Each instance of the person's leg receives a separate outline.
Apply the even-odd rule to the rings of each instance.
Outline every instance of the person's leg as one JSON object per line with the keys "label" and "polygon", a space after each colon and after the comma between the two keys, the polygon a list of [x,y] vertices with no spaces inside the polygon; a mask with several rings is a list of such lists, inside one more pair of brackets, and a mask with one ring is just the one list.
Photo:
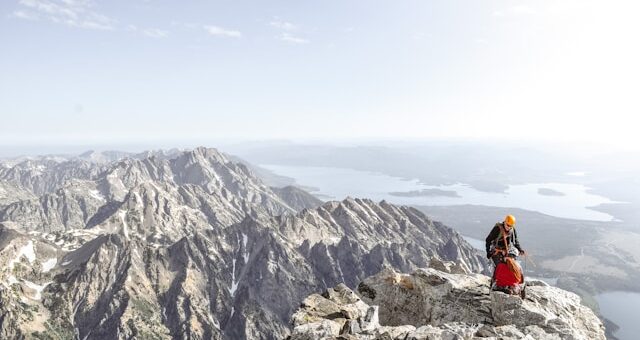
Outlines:
{"label": "person's leg", "polygon": [[493,261],[494,265],[493,273],[491,278],[490,289],[493,289],[496,277],[496,272],[497,264],[502,261],[501,260],[500,256],[494,255],[496,256],[492,256],[491,260]]}

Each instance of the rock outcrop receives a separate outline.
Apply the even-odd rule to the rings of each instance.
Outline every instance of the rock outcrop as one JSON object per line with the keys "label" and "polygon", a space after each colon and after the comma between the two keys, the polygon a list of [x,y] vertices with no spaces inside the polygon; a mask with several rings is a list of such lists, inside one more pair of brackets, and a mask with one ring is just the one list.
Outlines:
{"label": "rock outcrop", "polygon": [[292,317],[293,332],[288,340],[334,339],[386,339],[420,340],[469,339],[564,339],[605,340],[604,325],[591,310],[581,304],[577,295],[548,285],[541,281],[528,281],[525,300],[517,296],[488,290],[489,277],[479,274],[459,273],[452,273],[451,269],[456,267],[435,260],[434,266],[447,271],[430,268],[419,269],[408,275],[398,273],[391,269],[386,269],[360,283],[355,292],[341,284],[322,293],[309,295]]}

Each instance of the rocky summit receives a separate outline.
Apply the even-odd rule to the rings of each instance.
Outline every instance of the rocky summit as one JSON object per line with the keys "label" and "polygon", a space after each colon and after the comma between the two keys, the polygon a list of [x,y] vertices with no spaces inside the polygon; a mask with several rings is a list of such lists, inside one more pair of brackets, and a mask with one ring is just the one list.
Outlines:
{"label": "rocky summit", "polygon": [[437,263],[452,263],[451,269],[462,272],[487,272],[486,261],[454,230],[429,218],[415,209],[366,199],[348,198],[341,201],[321,202],[304,191],[294,187],[270,188],[247,166],[214,149],[197,148],[192,150],[155,151],[138,154],[90,152],[76,157],[47,157],[11,160],[0,165],[0,339],[284,339],[291,334],[290,317],[308,295],[343,283],[353,289],[385,268],[408,272]]}
{"label": "rocky summit", "polygon": [[434,260],[430,268],[421,268],[409,275],[386,269],[362,281],[355,292],[342,284],[326,290],[321,294],[313,294],[307,297],[292,317],[293,332],[289,340],[339,339],[422,340],[478,339],[496,339],[511,340],[521,339],[538,340],[555,339],[588,340],[605,339],[603,324],[590,309],[582,305],[577,295],[548,285],[541,281],[534,280],[528,282],[525,299],[496,291],[489,291],[489,277],[481,274],[464,273],[457,265]]}

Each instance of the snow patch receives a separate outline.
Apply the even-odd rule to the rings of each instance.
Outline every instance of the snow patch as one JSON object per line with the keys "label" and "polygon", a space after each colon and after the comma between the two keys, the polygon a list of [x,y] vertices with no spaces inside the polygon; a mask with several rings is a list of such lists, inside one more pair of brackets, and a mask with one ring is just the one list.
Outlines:
{"label": "snow patch", "polygon": [[270,249],[269,253],[267,265],[268,270],[273,273],[275,273],[278,267],[278,263],[277,262],[273,260],[274,256],[273,250],[272,252]]}
{"label": "snow patch", "polygon": [[341,277],[342,281],[342,282],[346,282],[344,276],[343,271],[342,271],[340,263],[338,259],[336,259],[336,261],[337,267]]}
{"label": "snow patch", "polygon": [[11,285],[19,282],[13,274],[10,274],[8,279],[8,283],[10,287]]}
{"label": "snow patch", "polygon": [[41,294],[44,289],[48,285],[53,282],[47,282],[42,285],[37,284],[27,280],[23,280],[24,284],[28,287],[36,291],[36,292],[33,297],[34,300],[40,300],[41,298]]}
{"label": "snow patch", "polygon": [[128,226],[126,222],[126,215],[127,211],[125,210],[121,210],[119,214],[123,224],[123,233],[126,239],[130,239],[129,237]]}
{"label": "snow patch", "polygon": [[[344,281],[345,283],[344,275],[342,270],[338,259],[335,259],[335,261],[336,265],[341,277],[343,283]],[[330,260],[334,260],[330,254],[328,246],[326,246],[326,254]]]}
{"label": "snow patch", "polygon": [[340,237],[329,237],[327,240],[332,244],[338,244],[340,241],[341,240]]}
{"label": "snow patch", "polygon": [[106,201],[106,199],[100,192],[100,191],[93,189],[95,190],[89,190],[89,194],[93,197],[100,201]]}
{"label": "snow patch", "polygon": [[16,262],[20,261],[21,256],[25,256],[29,262],[29,263],[33,263],[36,259],[36,257],[33,245],[33,241],[29,240],[27,244],[18,250],[17,255],[16,257],[9,262],[9,270],[12,270]]}
{"label": "snow patch", "polygon": [[243,247],[244,251],[243,255],[244,263],[247,264],[248,264],[249,256],[250,255],[247,249],[248,238],[246,234],[242,233],[243,241]]}
{"label": "snow patch", "polygon": [[20,249],[18,257],[25,255],[31,264],[32,263],[36,260],[36,257],[33,245],[33,241],[30,240],[24,247]]}
{"label": "snow patch", "polygon": [[57,258],[51,258],[46,261],[42,263],[42,272],[44,273],[48,272],[53,268],[54,268],[57,263]]}
{"label": "snow patch", "polygon": [[211,314],[208,314],[209,322],[218,330],[220,330],[220,326],[218,322],[212,318]]}
{"label": "snow patch", "polygon": [[144,227],[144,207],[142,199],[138,192],[133,193],[135,194],[137,202],[137,204],[141,211],[140,212],[140,225]]}
{"label": "snow patch", "polygon": [[236,282],[235,271],[236,264],[236,260],[234,258],[232,261],[233,270],[232,275],[233,275],[232,279],[232,283],[230,289],[229,287],[229,291],[232,297],[233,298],[238,287],[238,282]]}

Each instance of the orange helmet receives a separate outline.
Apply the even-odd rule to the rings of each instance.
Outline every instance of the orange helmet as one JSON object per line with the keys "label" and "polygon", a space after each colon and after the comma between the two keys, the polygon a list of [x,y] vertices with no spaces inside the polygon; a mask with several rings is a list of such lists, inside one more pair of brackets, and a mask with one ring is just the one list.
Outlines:
{"label": "orange helmet", "polygon": [[504,220],[504,224],[505,223],[513,227],[515,227],[516,221],[515,217],[512,215],[507,215]]}

